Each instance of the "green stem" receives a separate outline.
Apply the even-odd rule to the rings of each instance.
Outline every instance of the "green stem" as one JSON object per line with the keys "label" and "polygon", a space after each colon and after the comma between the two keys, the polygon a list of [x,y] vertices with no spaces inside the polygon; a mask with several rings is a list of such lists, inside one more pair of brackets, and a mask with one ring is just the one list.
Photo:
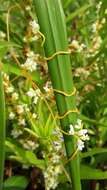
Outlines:
{"label": "green stem", "polygon": [[5,101],[4,94],[3,83],[1,71],[0,72],[0,190],[3,190],[3,183],[4,169],[5,153]]}
{"label": "green stem", "polygon": [[[34,0],[35,4],[35,8],[38,19],[39,25],[40,23],[41,32],[45,35],[46,39],[46,41],[44,45],[45,51],[45,55],[48,57],[52,55],[54,53],[60,51],[68,51],[67,35],[66,30],[65,19],[62,7],[61,2],[60,0]],[[70,60],[70,56],[68,55],[58,55],[48,62],[48,66],[54,90],[55,89],[56,89],[69,93],[73,92],[74,88],[72,77],[71,67]],[[66,112],[72,109],[76,109],[75,96],[72,96],[68,97],[56,92],[55,94],[56,98],[57,107],[60,115],[62,115]],[[73,190],[81,190],[79,160],[79,155],[77,154],[73,160],[68,163],[69,167],[69,171],[72,181],[72,186]],[[67,154],[67,156],[69,159],[74,152],[75,152],[76,148],[76,139],[73,137],[68,136],[64,136],[65,145]],[[75,123],[77,119],[77,114],[75,113],[71,113],[64,117],[61,121],[61,125],[63,130],[67,131],[69,130],[69,126],[71,123]]]}

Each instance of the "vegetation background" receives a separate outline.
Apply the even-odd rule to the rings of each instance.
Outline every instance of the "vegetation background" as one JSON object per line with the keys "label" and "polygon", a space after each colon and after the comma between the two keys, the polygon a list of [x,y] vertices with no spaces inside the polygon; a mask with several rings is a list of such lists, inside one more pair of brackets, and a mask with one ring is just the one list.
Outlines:
{"label": "vegetation background", "polygon": [[[57,112],[57,108],[49,73],[48,72],[47,62],[43,48],[45,37],[40,31],[40,27],[38,21],[35,9],[35,2],[31,0],[0,0],[0,67],[2,75],[5,95],[6,120],[5,161],[4,177],[3,190],[23,190],[46,189],[67,190],[72,189],[71,184],[72,184],[66,163],[65,151],[63,137],[63,131],[60,127],[60,122],[56,118]],[[85,142],[85,146],[80,147],[80,170],[82,185],[82,190],[107,190],[107,101],[107,28],[107,4],[106,0],[76,0],[62,0],[61,2],[65,14],[65,18],[69,47],[74,85],[76,88],[76,104],[80,112],[78,120],[82,122],[84,129],[88,129],[89,140]],[[0,143],[1,156],[4,152],[2,143]],[[2,182],[2,164],[0,164],[1,170],[1,184]],[[4,136],[1,135],[2,140],[4,141]],[[0,133],[3,134],[2,127]],[[0,112],[3,113],[3,108]],[[2,155],[1,162],[2,163]]]}

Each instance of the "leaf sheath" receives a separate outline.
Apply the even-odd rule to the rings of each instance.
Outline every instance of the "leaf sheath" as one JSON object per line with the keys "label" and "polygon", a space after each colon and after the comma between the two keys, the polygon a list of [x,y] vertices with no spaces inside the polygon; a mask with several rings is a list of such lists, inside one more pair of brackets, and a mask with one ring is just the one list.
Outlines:
{"label": "leaf sheath", "polygon": [[[68,51],[67,35],[66,30],[65,19],[63,11],[60,0],[36,0],[34,1],[35,5],[35,8],[38,19],[39,25],[40,23],[41,32],[45,35],[46,39],[45,46],[44,44],[45,51],[45,55],[48,57],[54,53],[60,51]],[[71,70],[70,57],[69,55],[58,55],[48,62],[48,66],[50,75],[54,89],[57,89],[65,92],[70,93],[72,92],[74,88],[73,83]],[[69,110],[77,108],[76,107],[75,100],[75,96],[67,97],[60,94],[56,92],[55,95],[59,114],[62,115]],[[70,175],[72,180],[72,184],[73,190],[81,190],[80,178],[79,163],[79,159],[78,155],[77,155],[74,160],[69,162],[69,167]],[[65,145],[68,158],[73,154],[76,149],[76,145],[75,141],[76,141],[74,137],[66,136],[64,136]],[[75,123],[76,121],[77,114],[73,113],[71,113],[61,120],[61,125],[63,130],[67,131],[69,127],[70,123]]]}
{"label": "leaf sheath", "polygon": [[0,71],[0,190],[4,189],[3,188],[3,182],[4,168],[5,152],[5,102],[4,93],[3,84],[2,75]]}

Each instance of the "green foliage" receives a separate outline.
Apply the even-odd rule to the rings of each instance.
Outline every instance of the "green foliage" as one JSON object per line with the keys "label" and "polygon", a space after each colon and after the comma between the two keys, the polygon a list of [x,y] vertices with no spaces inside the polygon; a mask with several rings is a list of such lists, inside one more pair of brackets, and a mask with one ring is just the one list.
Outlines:
{"label": "green foliage", "polygon": [[44,160],[37,159],[36,155],[32,152],[30,151],[25,151],[21,148],[16,145],[15,142],[6,141],[6,145],[14,154],[15,155],[11,155],[10,158],[11,159],[17,160],[18,161],[24,164],[32,166],[33,165],[40,168],[41,169],[45,169],[45,164]]}
{"label": "green foliage", "polygon": [[[57,118],[58,111],[61,115],[70,109],[78,108],[80,112],[78,118],[82,120],[83,128],[88,130],[90,140],[85,142],[85,147],[80,154],[80,170],[82,185],[82,190],[105,190],[107,187],[106,181],[107,177],[107,89],[107,25],[107,4],[106,0],[85,0],[87,1],[79,0],[48,0],[1,0],[0,13],[0,74],[0,102],[0,190],[4,176],[4,190],[23,190],[27,188],[34,188],[35,185],[39,189],[50,189],[63,190],[74,189],[71,185],[72,183],[70,179],[68,166],[71,162],[73,164],[72,181],[75,177],[76,184],[78,179],[77,168],[75,170],[75,159],[67,164],[63,136],[69,145],[67,149],[69,156],[75,152],[76,146],[73,136],[64,135],[63,130],[69,133],[69,126],[72,122],[73,126],[77,119],[77,114],[70,114],[60,122]],[[54,92],[53,88],[72,93],[74,85],[77,90],[76,97],[66,97],[60,93]],[[49,57],[54,53],[61,50],[66,51],[71,51],[71,55],[60,54],[47,62],[45,56]],[[6,133],[6,141],[5,171],[4,168],[4,149],[5,131]],[[5,109],[4,106],[4,94],[5,96]],[[28,173],[30,177],[28,181]],[[5,129],[5,122],[6,124],[6,132]],[[45,43],[43,43],[45,36]],[[64,11],[63,15],[62,6]],[[49,68],[48,72],[47,64]]]}
{"label": "green foliage", "polygon": [[13,176],[11,177],[6,180],[5,179],[4,186],[3,190],[15,190],[13,189],[18,190],[24,190],[27,186],[29,182],[29,180],[24,176]]}
{"label": "green foliage", "polygon": [[94,169],[87,165],[81,165],[81,179],[86,179],[87,180],[91,179],[92,180],[96,180],[107,179],[107,172],[105,172],[99,169]]}

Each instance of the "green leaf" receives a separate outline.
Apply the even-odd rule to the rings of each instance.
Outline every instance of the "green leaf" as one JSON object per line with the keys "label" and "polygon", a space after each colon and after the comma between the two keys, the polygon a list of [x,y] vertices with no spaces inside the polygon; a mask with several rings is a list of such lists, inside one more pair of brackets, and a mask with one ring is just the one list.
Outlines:
{"label": "green leaf", "polygon": [[93,148],[93,149],[87,152],[81,153],[81,158],[91,157],[92,156],[98,154],[106,153],[107,152],[107,148]]}
{"label": "green leaf", "polygon": [[25,164],[32,166],[33,165],[41,169],[44,169],[45,167],[45,161],[41,159],[38,159],[35,154],[31,151],[27,151],[11,142],[10,141],[6,141],[5,145],[6,143],[6,147],[7,146],[11,149],[14,154],[15,155],[11,155],[10,158],[10,159],[17,160],[17,161],[22,163]]}
{"label": "green leaf", "polygon": [[[39,137],[41,136],[41,134],[39,126],[38,126],[36,122],[35,124],[35,122],[31,117],[29,113],[26,113],[26,116],[31,127],[32,131],[34,131],[36,136]],[[28,130],[27,130],[25,131],[32,132]]]}
{"label": "green leaf", "polygon": [[74,0],[66,0],[63,6],[65,10],[68,6],[70,6],[71,2],[72,4]]}
{"label": "green leaf", "polygon": [[29,182],[29,180],[24,176],[13,176],[5,180],[4,185],[4,186],[3,190],[24,190],[27,186]]}
{"label": "green leaf", "polygon": [[[50,57],[52,55],[56,52],[61,51],[68,52],[68,43],[66,27],[65,20],[65,16],[62,7],[61,0],[34,0],[34,4],[37,16],[41,31],[44,35],[46,39],[44,46],[45,53],[46,57]],[[52,81],[53,88],[56,89],[63,91],[67,93],[71,93],[72,92],[74,88],[73,84],[71,68],[70,60],[70,56],[66,54],[67,55],[63,54],[64,55],[58,55],[56,56],[48,62],[49,73]],[[66,97],[61,94],[56,92],[55,95],[58,110],[60,115],[62,115],[72,109],[76,108],[75,96]],[[77,155],[74,160],[73,160],[68,163],[69,167],[70,174],[72,181],[74,190],[81,190],[79,164],[79,160],[78,153]],[[67,156],[70,157],[75,150],[76,146],[76,139],[77,138],[68,136],[64,136],[66,150],[67,152]],[[61,125],[63,130],[67,131],[70,123],[75,123],[77,118],[76,119],[77,114],[76,113],[73,113],[69,114],[61,120]]]}
{"label": "green leaf", "polygon": [[95,180],[107,179],[107,171],[105,172],[99,169],[95,169],[89,166],[85,165],[81,165],[80,169],[81,167],[80,172],[81,170],[81,179],[91,180],[92,178],[92,180],[97,179]]}
{"label": "green leaf", "polygon": [[15,46],[13,47],[17,47],[21,48],[21,46],[15,43],[6,41],[0,41],[0,50],[3,48],[9,48]]}
{"label": "green leaf", "polygon": [[32,152],[30,151],[26,151],[26,156],[25,154],[26,158],[30,164],[35,166],[41,169],[45,169],[45,161],[41,159],[37,159],[36,155]]}
{"label": "green leaf", "polygon": [[52,133],[54,120],[52,123],[51,115],[52,114],[50,114],[47,120],[46,124],[44,128],[44,133],[46,137],[50,137]]}
{"label": "green leaf", "polygon": [[40,126],[43,126],[41,127],[45,126],[47,118],[46,112],[44,104],[44,100],[42,99],[39,100],[38,109],[38,113],[40,120],[39,118],[40,122]]}
{"label": "green leaf", "polygon": [[72,13],[68,15],[67,19],[66,17],[66,22],[68,23],[77,16],[79,15],[79,16],[83,14],[84,14],[85,11],[93,5],[87,4],[89,5],[84,5]]}
{"label": "green leaf", "polygon": [[21,48],[21,46],[12,42],[4,41],[0,41],[0,56],[1,58],[5,55],[7,51],[13,47],[17,47]]}
{"label": "green leaf", "polygon": [[[10,63],[1,63],[1,68],[2,66],[3,71],[9,74],[13,73],[14,74],[20,77],[25,77],[25,78],[30,75],[29,74],[27,71],[25,75],[24,73],[21,68],[20,68],[16,65],[14,63],[14,65]],[[38,83],[39,84],[41,84],[45,81],[40,79],[40,75],[36,70],[33,74],[32,72],[32,79]]]}
{"label": "green leaf", "polygon": [[27,161],[25,155],[25,150],[22,148],[16,145],[15,142],[13,142],[6,140],[5,143],[6,146],[10,148],[11,151],[12,149],[12,151],[15,155],[15,157],[14,156],[9,158],[15,158],[16,156],[17,159],[16,160],[20,161],[22,163],[26,163]]}
{"label": "green leaf", "polygon": [[5,99],[4,90],[3,83],[2,74],[0,70],[0,190],[2,190],[3,178],[4,169],[5,155],[5,134],[6,128],[5,130],[6,126],[6,124],[5,120],[6,122],[5,111]]}
{"label": "green leaf", "polygon": [[28,132],[28,133],[36,138],[39,137],[34,131],[28,128],[24,128],[24,131]]}

